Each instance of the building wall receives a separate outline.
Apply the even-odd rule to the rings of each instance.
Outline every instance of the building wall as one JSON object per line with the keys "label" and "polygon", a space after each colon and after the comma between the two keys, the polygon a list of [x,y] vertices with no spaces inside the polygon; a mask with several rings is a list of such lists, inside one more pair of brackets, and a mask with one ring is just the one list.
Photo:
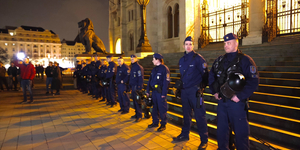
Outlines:
{"label": "building wall", "polygon": [[[186,36],[185,29],[184,5],[185,1],[175,0],[151,0],[146,8],[146,30],[149,41],[153,52],[166,53],[183,51],[182,42]],[[110,7],[109,35],[111,47],[111,52],[115,52],[115,44],[118,38],[121,38],[122,50],[126,53],[124,54],[128,56],[135,53],[141,34],[141,9],[139,4],[134,0],[122,0],[119,5],[117,1],[111,2],[109,7]],[[179,4],[179,37],[174,37],[168,38],[167,34],[167,30],[168,26],[167,21],[168,16],[167,11],[168,5],[174,9],[175,4]],[[133,36],[133,51],[130,47],[130,34],[134,35]],[[118,22],[120,17],[120,23]]]}
{"label": "building wall", "polygon": [[29,31],[22,29],[24,28],[19,27],[14,30],[9,30],[8,34],[6,33],[0,33],[0,47],[7,50],[7,55],[8,53],[9,58],[11,58],[19,52],[22,51],[32,60],[51,57],[52,58],[61,58],[61,43],[58,35],[54,34],[47,30],[43,32],[37,31]]}

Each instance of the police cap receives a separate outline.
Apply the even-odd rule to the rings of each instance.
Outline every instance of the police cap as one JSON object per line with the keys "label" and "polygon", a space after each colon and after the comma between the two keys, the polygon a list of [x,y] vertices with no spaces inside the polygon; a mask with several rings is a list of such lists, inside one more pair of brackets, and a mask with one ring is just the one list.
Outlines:
{"label": "police cap", "polygon": [[133,58],[137,58],[137,56],[133,54],[129,57]]}
{"label": "police cap", "polygon": [[224,42],[235,39],[238,39],[237,35],[233,34],[234,33],[230,33],[224,36]]}
{"label": "police cap", "polygon": [[191,36],[187,36],[189,37],[186,37],[184,43],[187,41],[189,41],[193,42],[193,40]]}
{"label": "police cap", "polygon": [[157,53],[156,53],[152,56],[156,59],[163,59],[163,56],[161,54]]}

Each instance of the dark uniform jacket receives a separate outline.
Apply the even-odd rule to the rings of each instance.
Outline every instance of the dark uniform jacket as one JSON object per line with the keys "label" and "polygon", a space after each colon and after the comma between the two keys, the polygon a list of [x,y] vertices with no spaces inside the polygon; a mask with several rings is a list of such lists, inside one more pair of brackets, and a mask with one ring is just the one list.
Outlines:
{"label": "dark uniform jacket", "polygon": [[117,84],[121,84],[121,80],[123,80],[123,84],[124,84],[128,83],[130,74],[130,70],[128,66],[127,64],[126,66],[125,62],[122,66],[118,66],[117,68],[116,83]]}
{"label": "dark uniform jacket", "polygon": [[200,86],[200,84],[202,81],[202,79],[207,78],[208,75],[207,64],[205,60],[201,55],[196,53],[193,51],[191,51],[191,52],[187,54],[185,51],[185,55],[179,60],[179,66],[181,77],[181,79],[183,83],[183,89],[188,88],[195,86]]}
{"label": "dark uniform jacket", "polygon": [[[244,87],[240,92],[236,93],[237,97],[241,100],[244,100],[250,97],[256,89],[258,86],[259,80],[259,76],[255,62],[254,62],[250,56],[246,55],[244,55],[238,64],[239,65],[242,72],[241,72],[245,77],[246,81],[246,85]],[[215,72],[214,64],[211,70],[210,69],[209,78],[209,86],[211,94],[213,94],[213,96],[216,92],[213,87],[213,84],[217,79]],[[234,59],[237,56],[238,52],[234,52],[234,53],[226,53],[223,59],[225,59],[223,64],[224,68],[224,70],[227,69],[230,64]],[[215,64],[216,62],[221,56],[213,63]]]}
{"label": "dark uniform jacket", "polygon": [[129,83],[130,86],[137,86],[137,90],[141,90],[143,88],[144,80],[143,82],[144,78],[144,70],[142,66],[137,62],[131,64],[130,76]]}
{"label": "dark uniform jacket", "polygon": [[168,89],[170,81],[170,73],[169,68],[165,65],[161,64],[161,65],[154,67],[152,71],[148,82],[147,89],[147,93],[151,92],[150,91],[150,89],[154,90],[155,86],[155,85],[159,85],[161,88],[162,92],[162,96],[167,96]]}

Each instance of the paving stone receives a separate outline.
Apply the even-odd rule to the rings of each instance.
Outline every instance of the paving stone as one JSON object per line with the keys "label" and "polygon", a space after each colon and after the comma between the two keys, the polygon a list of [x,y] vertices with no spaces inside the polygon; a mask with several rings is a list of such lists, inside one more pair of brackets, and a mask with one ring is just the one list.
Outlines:
{"label": "paving stone", "polygon": [[[152,119],[144,119],[140,122],[136,123],[130,117],[134,114],[134,110],[130,108],[130,113],[123,115],[117,112],[119,106],[111,108],[106,106],[103,102],[99,102],[92,99],[87,95],[71,89],[62,89],[61,95],[57,96],[44,95],[44,85],[37,83],[37,87],[34,90],[34,95],[35,103],[31,104],[20,104],[22,97],[22,92],[6,93],[2,93],[0,101],[3,105],[0,105],[0,139],[2,147],[1,150],[12,149],[23,150],[32,149],[45,150],[43,149],[58,150],[65,150],[69,149],[88,150],[98,149],[105,150],[140,150],[157,149],[161,150],[166,149],[197,149],[200,141],[198,137],[191,135],[189,141],[181,143],[172,143],[172,138],[180,134],[181,129],[171,124],[167,124],[167,129],[162,132],[157,132],[156,129],[148,129],[147,126],[152,123]],[[216,145],[209,143],[209,147],[216,149]],[[11,97],[12,93],[16,96]]]}

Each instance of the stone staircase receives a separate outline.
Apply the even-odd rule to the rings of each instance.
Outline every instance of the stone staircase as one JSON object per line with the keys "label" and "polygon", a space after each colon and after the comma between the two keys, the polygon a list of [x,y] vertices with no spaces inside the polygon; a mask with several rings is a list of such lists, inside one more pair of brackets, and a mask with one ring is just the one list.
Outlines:
{"label": "stone staircase", "polygon": [[[240,50],[244,53],[252,57],[257,65],[260,76],[260,80],[259,87],[250,98],[249,102],[250,106],[249,115],[250,129],[251,133],[250,140],[251,149],[268,149],[268,145],[278,149],[299,149],[300,145],[300,59],[300,35],[294,35],[290,36],[283,36],[275,38],[272,42],[254,46],[240,46]],[[161,52],[163,54],[165,63],[169,67],[171,74],[171,85],[167,99],[168,101],[168,113],[169,121],[179,126],[183,125],[181,100],[176,99],[171,89],[173,87],[176,80],[180,79],[178,64],[179,59],[183,56],[183,52],[177,53],[169,53],[165,54]],[[209,130],[210,142],[216,142],[216,119],[217,101],[209,92],[208,86],[205,90],[204,97],[206,106],[207,116],[206,114]],[[206,60],[210,69],[215,59],[219,56],[225,53],[223,49],[223,43],[215,43],[208,45],[206,48],[195,51],[202,55]],[[154,67],[152,63],[152,55],[140,60],[140,64],[145,68],[145,87],[147,83],[152,69]],[[196,127],[194,118],[192,128],[195,132]]]}

